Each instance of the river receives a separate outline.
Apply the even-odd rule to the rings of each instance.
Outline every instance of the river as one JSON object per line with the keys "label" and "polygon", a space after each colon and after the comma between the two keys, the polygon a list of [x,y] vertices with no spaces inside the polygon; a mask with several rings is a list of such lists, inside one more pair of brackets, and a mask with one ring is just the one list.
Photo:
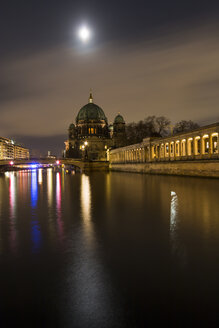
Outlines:
{"label": "river", "polygon": [[21,323],[30,327],[101,327],[152,327],[166,324],[170,327],[199,327],[203,324],[209,327],[218,326],[219,282],[219,180],[185,177],[145,175],[131,173],[101,172],[86,174],[68,174],[63,170],[57,173],[52,168],[25,171],[7,172],[0,175],[0,327],[14,327]]}

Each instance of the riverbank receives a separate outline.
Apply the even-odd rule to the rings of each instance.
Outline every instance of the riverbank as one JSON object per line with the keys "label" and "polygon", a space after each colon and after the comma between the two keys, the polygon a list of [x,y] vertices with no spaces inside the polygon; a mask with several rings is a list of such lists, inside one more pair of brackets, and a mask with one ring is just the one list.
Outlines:
{"label": "riverbank", "polygon": [[187,176],[210,177],[215,178],[219,178],[219,160],[213,160],[211,161],[202,161],[194,162],[196,161],[174,162],[166,162],[144,163],[123,163],[119,164],[116,163],[110,164],[110,171],[130,172],[152,174],[157,174]]}

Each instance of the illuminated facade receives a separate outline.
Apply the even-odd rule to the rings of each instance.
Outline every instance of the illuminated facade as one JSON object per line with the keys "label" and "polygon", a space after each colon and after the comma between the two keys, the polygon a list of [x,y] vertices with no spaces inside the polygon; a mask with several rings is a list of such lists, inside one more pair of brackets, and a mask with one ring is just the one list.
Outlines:
{"label": "illuminated facade", "polygon": [[87,160],[107,161],[107,151],[111,148],[120,147],[126,145],[125,129],[125,121],[121,115],[117,115],[114,121],[113,126],[108,126],[108,121],[103,110],[97,105],[93,103],[93,98],[90,92],[89,102],[79,110],[76,120],[75,124],[72,123],[69,127],[68,132],[68,139],[65,143],[65,156],[69,158],[79,158]]}
{"label": "illuminated facade", "polygon": [[28,149],[21,146],[22,145],[15,144],[13,140],[7,138],[1,137],[0,138],[0,160],[15,159],[28,159],[29,157],[29,151]]}
{"label": "illuminated facade", "polygon": [[182,161],[193,160],[191,161],[200,160],[219,159],[219,144],[218,140],[219,132],[219,122],[211,125],[202,127],[193,131],[182,133],[164,138],[146,138],[140,143],[116,149],[110,151],[110,163],[138,163],[153,162]]}

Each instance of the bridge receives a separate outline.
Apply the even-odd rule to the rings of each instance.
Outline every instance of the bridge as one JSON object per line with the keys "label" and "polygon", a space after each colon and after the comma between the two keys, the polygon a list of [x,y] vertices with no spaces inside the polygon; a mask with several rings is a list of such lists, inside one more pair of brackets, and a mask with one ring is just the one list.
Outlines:
{"label": "bridge", "polygon": [[25,159],[14,159],[0,160],[0,169],[5,169],[9,167],[15,167],[37,165],[44,165],[61,166],[63,165],[68,167],[69,166],[74,166],[78,168],[83,172],[87,171],[104,170],[108,170],[110,164],[106,161],[89,161],[77,159],[67,158],[59,158],[61,159],[53,158],[35,158],[27,159],[23,158]]}

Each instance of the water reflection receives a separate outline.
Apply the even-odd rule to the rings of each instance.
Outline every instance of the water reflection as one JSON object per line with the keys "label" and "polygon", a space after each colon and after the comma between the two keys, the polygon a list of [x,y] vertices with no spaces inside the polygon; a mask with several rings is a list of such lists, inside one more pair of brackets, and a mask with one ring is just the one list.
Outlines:
{"label": "water reflection", "polygon": [[83,226],[83,230],[78,233],[75,246],[76,254],[74,254],[74,261],[71,262],[74,267],[74,276],[71,269],[68,279],[68,287],[71,281],[71,292],[69,304],[72,304],[71,313],[71,325],[74,326],[74,323],[78,327],[111,327],[110,323],[106,322],[106,319],[109,314],[108,311],[110,307],[109,302],[109,296],[107,293],[108,282],[104,271],[104,267],[98,252],[98,245],[93,226],[91,209],[92,197],[90,181],[90,177],[82,173],[81,180],[81,191],[80,195],[81,207],[81,214]]}
{"label": "water reflection", "polygon": [[31,237],[33,244],[32,250],[34,253],[39,251],[41,240],[41,233],[38,218],[37,213],[35,209],[37,205],[38,196],[38,192],[37,173],[37,169],[36,171],[35,169],[31,171],[31,205],[32,209],[31,232]]}
{"label": "water reflection", "polygon": [[173,235],[176,231],[177,227],[177,222],[178,206],[178,199],[177,194],[173,191],[171,191],[171,199],[170,216],[170,231]]}
{"label": "water reflection", "polygon": [[48,169],[47,170],[47,183],[48,199],[48,205],[50,209],[52,207],[53,195],[53,170],[54,169],[50,168]]}
{"label": "water reflection", "polygon": [[16,177],[14,172],[10,172],[9,175],[9,199],[10,213],[9,217],[10,221],[10,233],[9,240],[11,249],[14,253],[16,251],[17,243],[16,220],[16,205],[17,207],[16,200]]}
{"label": "water reflection", "polygon": [[[0,230],[1,300],[0,308],[5,308],[9,314],[12,308],[23,317],[30,311],[48,319],[48,327],[54,327],[58,321],[61,327],[147,327],[149,315],[154,318],[158,312],[162,318],[174,315],[179,308],[179,321],[186,311],[196,308],[197,314],[207,304],[214,307],[218,298],[218,276],[219,272],[218,251],[219,246],[218,193],[219,181],[206,179],[142,175],[112,172],[106,175],[100,172],[93,172],[88,175],[56,173],[50,169],[43,171],[25,171],[7,174],[0,177]],[[12,253],[11,249],[16,249],[16,254]]]}
{"label": "water reflection", "polygon": [[56,206],[57,222],[58,228],[59,240],[62,241],[63,239],[63,224],[62,219],[61,202],[61,177],[59,172],[57,172],[56,175]]}
{"label": "water reflection", "polygon": [[89,226],[89,224],[88,224],[91,218],[91,193],[89,176],[87,176],[84,174],[82,174],[81,179],[81,205],[82,215],[83,219],[87,226]]}
{"label": "water reflection", "polygon": [[39,169],[38,170],[38,183],[41,184],[42,184],[43,180],[43,174],[42,176],[43,169],[41,168]]}
{"label": "water reflection", "polygon": [[38,191],[37,176],[37,172],[36,170],[32,170],[31,175],[31,204],[33,208],[35,208],[37,204],[38,195]]}
{"label": "water reflection", "polygon": [[171,191],[170,212],[170,236],[172,248],[172,251],[173,255],[177,257],[179,261],[180,266],[184,266],[186,263],[186,255],[185,248],[180,239],[179,232],[179,216],[178,212],[179,204],[177,193],[173,191]]}

